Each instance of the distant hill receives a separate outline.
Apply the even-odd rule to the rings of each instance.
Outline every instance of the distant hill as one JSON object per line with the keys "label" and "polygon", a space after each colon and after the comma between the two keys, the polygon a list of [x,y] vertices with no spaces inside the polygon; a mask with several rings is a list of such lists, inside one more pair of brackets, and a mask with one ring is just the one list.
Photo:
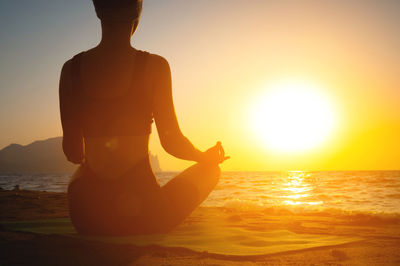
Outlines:
{"label": "distant hill", "polygon": [[[67,161],[62,149],[62,137],[56,137],[45,140],[36,141],[25,146],[17,144],[11,144],[0,151],[0,173],[72,173],[78,166]],[[160,172],[161,170],[157,156],[151,155],[151,162],[154,172]]]}

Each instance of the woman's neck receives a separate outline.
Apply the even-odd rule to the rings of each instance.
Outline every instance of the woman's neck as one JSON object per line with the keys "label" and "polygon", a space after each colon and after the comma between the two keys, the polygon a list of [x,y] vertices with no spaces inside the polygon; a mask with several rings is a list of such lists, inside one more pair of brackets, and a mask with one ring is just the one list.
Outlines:
{"label": "woman's neck", "polygon": [[102,37],[101,41],[98,46],[100,48],[109,49],[116,50],[114,49],[123,50],[128,50],[132,48],[130,41],[131,37],[132,29],[132,23],[102,23]]}

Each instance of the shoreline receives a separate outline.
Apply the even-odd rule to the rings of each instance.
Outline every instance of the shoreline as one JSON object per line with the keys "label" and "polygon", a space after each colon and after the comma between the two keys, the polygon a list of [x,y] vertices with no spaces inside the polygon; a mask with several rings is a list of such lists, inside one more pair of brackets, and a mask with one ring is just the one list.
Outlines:
{"label": "shoreline", "polygon": [[[362,236],[363,240],[337,245],[314,247],[262,255],[237,256],[194,251],[184,247],[168,247],[155,245],[143,246],[138,246],[130,244],[115,244],[51,234],[47,235],[25,232],[11,231],[0,225],[0,260],[6,265],[20,264],[25,265],[161,265],[196,265],[200,264],[225,265],[296,265],[327,264],[342,265],[400,265],[400,228],[396,225],[389,226],[376,224],[362,225],[349,225],[340,220],[336,221],[323,217],[304,217],[291,214],[289,215],[249,214],[245,212],[229,212],[221,214],[221,210],[215,210],[199,207],[184,223],[182,227],[201,221],[208,221],[213,224],[218,222],[223,226],[232,226],[257,230],[260,225],[267,225],[269,229],[288,230],[297,234],[321,234]],[[68,217],[66,193],[29,191],[25,190],[0,190],[0,222],[25,221]]]}

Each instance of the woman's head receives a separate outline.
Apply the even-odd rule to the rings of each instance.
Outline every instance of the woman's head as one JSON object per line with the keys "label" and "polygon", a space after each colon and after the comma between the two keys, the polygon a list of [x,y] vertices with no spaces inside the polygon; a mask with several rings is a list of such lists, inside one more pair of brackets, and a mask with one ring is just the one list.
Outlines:
{"label": "woman's head", "polygon": [[98,17],[101,21],[120,22],[129,22],[139,20],[142,8],[142,0],[92,0]]}
{"label": "woman's head", "polygon": [[131,35],[135,32],[138,25],[142,9],[142,0],[92,0],[96,11],[97,17],[101,20],[103,28],[105,27],[110,28],[114,28],[119,24],[130,24],[131,30]]}

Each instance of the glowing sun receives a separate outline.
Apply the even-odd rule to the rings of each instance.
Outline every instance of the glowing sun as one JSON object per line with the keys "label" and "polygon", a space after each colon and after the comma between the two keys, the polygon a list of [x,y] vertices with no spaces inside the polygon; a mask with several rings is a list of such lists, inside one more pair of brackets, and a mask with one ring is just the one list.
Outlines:
{"label": "glowing sun", "polygon": [[317,88],[309,84],[298,82],[283,82],[270,87],[255,101],[252,114],[253,122],[253,128],[263,142],[270,148],[280,152],[291,153],[309,150],[315,148],[328,138],[332,134],[335,124],[335,113],[331,101]]}

